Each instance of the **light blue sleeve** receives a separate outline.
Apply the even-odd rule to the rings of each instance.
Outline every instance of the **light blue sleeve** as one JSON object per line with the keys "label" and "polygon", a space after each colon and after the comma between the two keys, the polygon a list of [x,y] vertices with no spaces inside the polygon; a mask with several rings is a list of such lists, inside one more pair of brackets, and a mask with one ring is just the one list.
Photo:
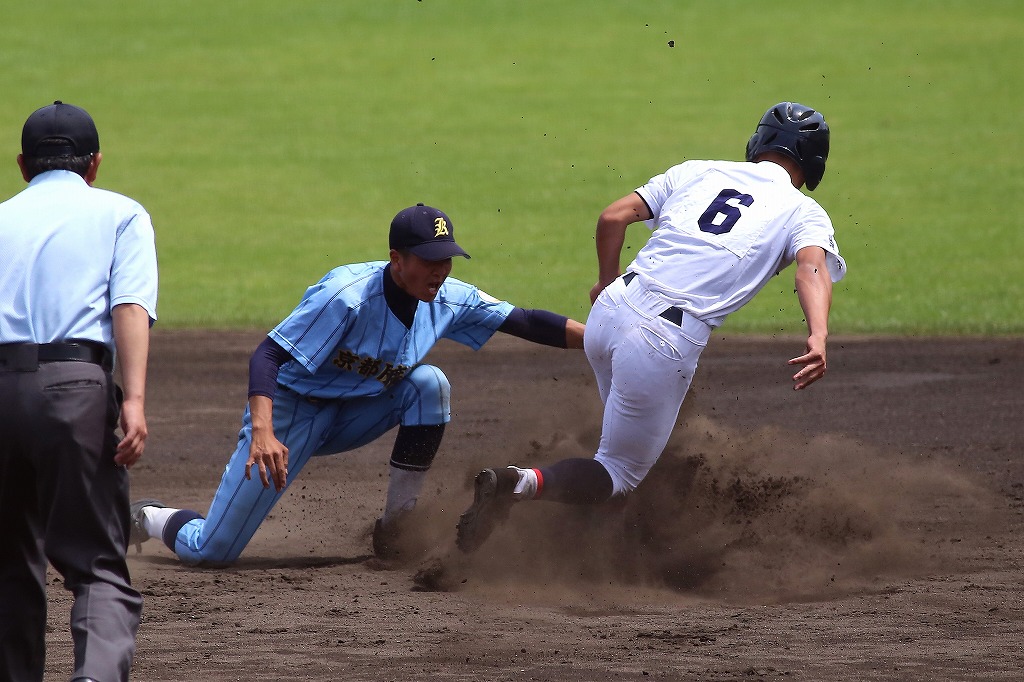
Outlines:
{"label": "light blue sleeve", "polygon": [[269,332],[268,336],[291,354],[294,359],[311,373],[315,373],[317,369],[330,354],[345,334],[350,311],[334,278],[326,277],[318,283],[308,288],[297,306],[285,319]]}
{"label": "light blue sleeve", "polygon": [[149,214],[139,205],[138,210],[119,227],[116,233],[110,279],[110,304],[111,308],[121,304],[135,303],[145,309],[153,322],[157,319],[158,271],[154,231]]}
{"label": "light blue sleeve", "polygon": [[492,297],[474,286],[450,278],[446,283],[446,298],[444,302],[455,312],[455,318],[443,336],[477,350],[487,342],[511,313],[514,308],[512,304]]}

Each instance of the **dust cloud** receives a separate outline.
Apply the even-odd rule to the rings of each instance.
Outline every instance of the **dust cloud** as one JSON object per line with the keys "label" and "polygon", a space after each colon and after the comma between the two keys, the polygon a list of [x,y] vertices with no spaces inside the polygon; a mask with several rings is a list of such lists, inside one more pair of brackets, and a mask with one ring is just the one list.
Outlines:
{"label": "dust cloud", "polygon": [[[415,580],[419,590],[495,589],[522,598],[548,599],[551,592],[570,590],[580,595],[599,594],[604,602],[623,590],[635,602],[637,589],[701,599],[742,603],[772,603],[833,598],[843,593],[886,589],[901,577],[938,570],[949,559],[934,542],[935,526],[960,513],[983,514],[994,507],[990,492],[948,462],[879,451],[843,436],[802,437],[773,427],[743,433],[700,416],[689,415],[682,418],[662,457],[636,492],[603,506],[577,507],[539,501],[514,505],[508,521],[473,555],[464,555],[450,547],[454,519],[473,497],[467,480],[464,489],[445,491],[420,522],[420,555],[426,554]],[[591,456],[599,434],[593,418],[582,421],[576,433],[558,429],[544,442],[530,440],[516,464],[537,466],[566,457]]]}

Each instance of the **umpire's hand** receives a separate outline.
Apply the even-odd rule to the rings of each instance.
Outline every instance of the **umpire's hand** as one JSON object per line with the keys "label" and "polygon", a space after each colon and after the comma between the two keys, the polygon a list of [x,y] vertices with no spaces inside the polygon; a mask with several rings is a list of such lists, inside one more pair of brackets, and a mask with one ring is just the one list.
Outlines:
{"label": "umpire's hand", "polygon": [[120,417],[120,425],[124,435],[117,444],[114,460],[116,464],[128,467],[133,466],[143,454],[148,432],[142,401],[138,399],[126,399],[121,406]]}

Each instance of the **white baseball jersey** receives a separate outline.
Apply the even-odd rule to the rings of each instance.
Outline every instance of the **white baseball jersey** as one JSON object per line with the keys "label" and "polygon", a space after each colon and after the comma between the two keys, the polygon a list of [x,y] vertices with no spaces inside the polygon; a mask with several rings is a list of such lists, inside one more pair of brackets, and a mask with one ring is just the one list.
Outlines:
{"label": "white baseball jersey", "polygon": [[[602,291],[589,314],[584,344],[605,407],[600,445],[594,458],[608,470],[616,495],[636,488],[657,461],[668,441],[712,328],[750,300],[771,278],[795,260],[798,250],[811,245],[825,249],[827,266],[833,282],[844,277],[846,266],[835,243],[833,227],[822,207],[793,187],[788,171],[773,163],[690,161],[675,166],[636,190],[651,209],[653,234],[627,269],[636,276],[617,278]],[[686,311],[677,322],[662,315],[670,305]]]}
{"label": "white baseball jersey", "polygon": [[673,167],[636,190],[650,208],[653,218],[646,223],[654,232],[627,270],[635,272],[645,288],[714,327],[721,325],[727,315],[741,308],[773,277],[794,261],[797,252],[807,246],[819,246],[825,250],[828,270],[834,283],[845,275],[846,266],[835,241],[832,223],[818,203],[793,186],[787,170],[771,162],[688,161]]}

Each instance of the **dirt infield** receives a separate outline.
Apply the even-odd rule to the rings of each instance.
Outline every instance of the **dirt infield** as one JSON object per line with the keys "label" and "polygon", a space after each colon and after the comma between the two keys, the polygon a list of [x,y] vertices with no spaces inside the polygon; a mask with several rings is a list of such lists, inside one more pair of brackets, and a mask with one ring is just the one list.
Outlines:
{"label": "dirt infield", "polygon": [[[453,384],[453,419],[425,490],[404,561],[385,567],[371,557],[368,533],[383,504],[391,436],[361,450],[311,461],[233,568],[186,569],[156,540],[131,553],[133,580],[146,599],[133,680],[762,680],[1018,680],[1024,673],[1024,518],[1024,344],[1023,340],[832,339],[829,376],[807,391],[792,392],[785,360],[800,353],[801,339],[747,339],[718,334],[706,351],[668,452],[632,499],[615,509],[580,510],[539,503],[521,505],[478,553],[467,557],[453,548],[455,522],[471,498],[470,479],[482,465],[543,463],[569,454],[592,455],[599,432],[599,403],[583,352],[541,348],[501,335],[477,353],[453,344],[440,344],[429,360],[444,370]],[[247,356],[263,334],[163,331],[154,334],[148,407],[151,435],[145,458],[132,471],[133,494],[205,512],[234,443],[245,397]],[[47,679],[66,680],[72,656],[66,622],[70,599],[52,574]]]}

